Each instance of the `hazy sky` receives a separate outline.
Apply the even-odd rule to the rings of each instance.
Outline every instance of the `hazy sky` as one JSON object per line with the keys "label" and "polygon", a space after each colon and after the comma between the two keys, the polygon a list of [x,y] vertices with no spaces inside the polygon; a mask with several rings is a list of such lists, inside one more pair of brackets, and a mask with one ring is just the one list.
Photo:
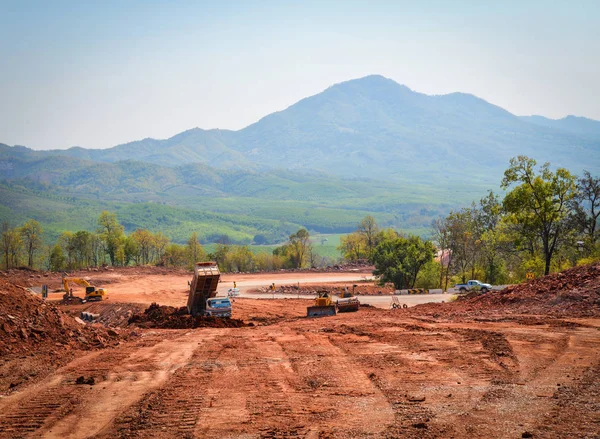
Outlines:
{"label": "hazy sky", "polygon": [[260,1],[212,1],[0,0],[0,143],[25,145],[36,149],[63,148],[78,145],[89,148],[104,148],[147,137],[166,138],[192,127],[239,129],[341,81],[378,73],[426,94],[443,94],[456,91],[471,93],[519,115],[539,114],[557,119],[571,113],[600,120],[600,0],[580,1],[525,0],[367,1],[288,0]]}

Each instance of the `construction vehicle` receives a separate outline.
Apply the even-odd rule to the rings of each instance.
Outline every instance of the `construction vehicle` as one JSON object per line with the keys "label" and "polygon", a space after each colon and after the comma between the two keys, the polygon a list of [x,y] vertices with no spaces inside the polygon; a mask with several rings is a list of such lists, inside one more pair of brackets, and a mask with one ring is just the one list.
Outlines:
{"label": "construction vehicle", "polygon": [[73,298],[72,290],[69,284],[74,284],[79,285],[85,287],[85,296],[83,300],[84,302],[91,301],[100,301],[108,299],[108,297],[105,289],[96,287],[91,285],[86,279],[73,277],[64,276],[62,279],[63,284],[63,288],[66,292],[62,299],[68,300]]}
{"label": "construction vehicle", "polygon": [[226,318],[231,318],[232,308],[231,302],[229,298],[221,297],[214,297],[206,300],[206,307],[204,311],[204,315],[207,316]]}
{"label": "construction vehicle", "polygon": [[307,307],[307,316],[309,317],[332,316],[336,315],[336,307],[333,303],[327,291],[318,291],[315,299],[314,306]]}
{"label": "construction vehicle", "polygon": [[347,286],[338,296],[339,298],[336,302],[338,312],[349,312],[358,311],[360,307],[360,302],[356,296],[354,295],[354,291],[357,285],[353,285],[352,292],[348,291]]}
{"label": "construction vehicle", "polygon": [[[190,289],[187,304],[188,312],[193,316],[202,316],[207,314],[207,309],[212,313],[213,303],[209,300],[216,297],[218,284],[220,277],[220,272],[216,262],[199,262],[194,265],[194,276],[191,282],[188,282]],[[225,299],[229,304],[229,316],[231,316],[231,304],[229,299]],[[226,312],[215,312],[214,315],[225,316]]]}

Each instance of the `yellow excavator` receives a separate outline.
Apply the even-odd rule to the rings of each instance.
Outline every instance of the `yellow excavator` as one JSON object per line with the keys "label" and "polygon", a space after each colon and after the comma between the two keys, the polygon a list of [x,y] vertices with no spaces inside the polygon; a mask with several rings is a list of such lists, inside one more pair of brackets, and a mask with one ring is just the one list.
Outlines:
{"label": "yellow excavator", "polygon": [[101,288],[97,288],[93,286],[86,280],[82,278],[70,277],[66,276],[62,278],[63,286],[65,292],[64,299],[73,298],[72,291],[69,285],[70,283],[78,285],[85,287],[85,296],[84,301],[100,301],[108,299],[105,289]]}

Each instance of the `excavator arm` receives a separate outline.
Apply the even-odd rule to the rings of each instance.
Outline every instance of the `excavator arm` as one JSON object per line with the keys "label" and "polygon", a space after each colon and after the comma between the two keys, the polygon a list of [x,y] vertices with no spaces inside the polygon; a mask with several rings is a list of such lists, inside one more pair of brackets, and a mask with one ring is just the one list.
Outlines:
{"label": "excavator arm", "polygon": [[69,283],[73,283],[84,287],[91,287],[90,283],[86,281],[86,280],[82,278],[68,277],[63,277],[63,286],[64,290],[68,293],[70,291],[69,284]]}
{"label": "excavator arm", "polygon": [[97,288],[93,286],[86,280],[82,278],[70,277],[63,277],[63,287],[66,292],[65,297],[72,297],[70,293],[70,288],[69,284],[74,284],[79,285],[85,287],[85,299],[83,299],[87,301],[92,300],[104,300],[108,298],[106,291],[102,288]]}

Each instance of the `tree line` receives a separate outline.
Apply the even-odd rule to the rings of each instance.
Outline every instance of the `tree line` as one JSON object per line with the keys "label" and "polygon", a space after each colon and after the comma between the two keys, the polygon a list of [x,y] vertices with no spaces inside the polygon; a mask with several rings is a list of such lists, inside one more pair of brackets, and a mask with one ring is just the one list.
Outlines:
{"label": "tree line", "polygon": [[290,235],[286,243],[270,252],[253,253],[247,245],[233,245],[225,243],[217,243],[214,253],[207,253],[199,240],[198,233],[194,231],[185,244],[172,243],[168,237],[161,232],[153,233],[146,229],[138,229],[127,235],[114,212],[103,211],[97,219],[98,228],[93,232],[83,230],[74,232],[68,231],[62,233],[54,244],[48,245],[44,242],[42,225],[36,220],[30,219],[21,226],[12,227],[6,222],[2,224],[2,233],[0,266],[6,269],[24,266],[55,271],[64,271],[103,266],[124,266],[157,265],[171,267],[192,267],[194,263],[211,260],[217,261],[223,272],[269,271],[284,268],[300,268],[317,265],[326,262],[314,252],[308,231],[303,228]]}
{"label": "tree line", "polygon": [[538,167],[535,160],[525,156],[512,158],[500,186],[506,192],[503,198],[491,191],[478,202],[433,221],[430,241],[391,230],[380,230],[372,217],[367,217],[360,222],[356,231],[342,238],[339,249],[346,260],[366,259],[374,264],[382,282],[391,282],[398,288],[411,288],[415,286],[448,289],[454,282],[478,279],[494,284],[513,283],[523,280],[528,273],[538,276],[600,259],[600,246],[598,220],[600,213],[600,180],[586,171],[578,178],[562,167],[552,171],[548,163]]}
{"label": "tree line", "polygon": [[[479,201],[433,221],[430,240],[379,227],[373,217],[367,216],[359,223],[356,231],[341,238],[338,249],[346,261],[367,260],[375,265],[375,272],[382,282],[391,282],[398,288],[422,287],[447,289],[453,282],[476,278],[494,284],[520,282],[529,272],[539,276],[600,258],[600,245],[598,221],[600,214],[600,180],[586,171],[578,178],[562,167],[553,172],[548,163],[538,167],[536,161],[523,155],[512,159],[501,183],[506,193],[503,198],[491,191]],[[213,253],[207,253],[198,239],[198,233],[193,232],[185,244],[172,243],[163,233],[153,233],[146,229],[138,229],[127,235],[114,212],[105,211],[99,214],[96,231],[63,232],[55,243],[48,245],[44,242],[42,224],[32,219],[17,227],[12,227],[6,222],[2,224],[0,265],[6,269],[22,266],[59,271],[102,266],[160,265],[171,267],[191,267],[195,262],[216,260],[223,272],[269,271],[284,268],[318,267],[332,262],[320,257],[313,247],[309,232],[303,228],[290,235],[285,243],[271,252],[253,253],[247,245],[217,244]]]}

